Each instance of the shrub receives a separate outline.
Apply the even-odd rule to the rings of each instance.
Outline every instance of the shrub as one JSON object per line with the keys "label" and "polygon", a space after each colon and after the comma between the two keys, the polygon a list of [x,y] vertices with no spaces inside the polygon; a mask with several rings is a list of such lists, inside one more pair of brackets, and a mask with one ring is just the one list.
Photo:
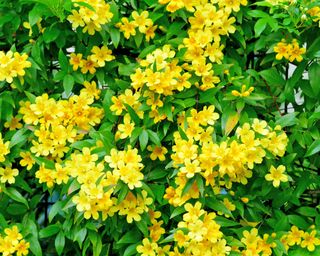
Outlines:
{"label": "shrub", "polygon": [[144,255],[316,255],[320,253],[319,227],[320,223],[319,203],[320,99],[320,2],[303,0],[268,0],[262,1],[232,0],[121,0],[106,1],[102,0],[15,0],[0,2],[0,119],[0,180],[1,196],[0,221],[0,252],[4,255]]}

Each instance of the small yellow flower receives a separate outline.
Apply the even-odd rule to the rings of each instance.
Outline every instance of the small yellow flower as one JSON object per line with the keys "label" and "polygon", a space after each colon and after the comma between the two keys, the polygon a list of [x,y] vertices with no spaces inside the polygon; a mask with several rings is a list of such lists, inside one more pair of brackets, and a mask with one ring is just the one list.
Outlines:
{"label": "small yellow flower", "polygon": [[30,170],[35,163],[35,161],[32,157],[30,152],[21,152],[20,155],[22,158],[20,161],[20,165],[23,166],[27,166],[27,170]]}
{"label": "small yellow flower", "polygon": [[265,179],[268,181],[272,181],[274,187],[279,187],[281,181],[282,182],[287,182],[288,180],[288,176],[283,172],[286,170],[285,166],[281,165],[276,168],[273,166],[272,165],[269,171],[271,172],[269,174],[265,175]]}
{"label": "small yellow flower", "polygon": [[161,161],[164,161],[165,159],[165,155],[168,151],[165,147],[161,146],[155,146],[153,147],[149,145],[147,148],[148,150],[152,152],[150,155],[150,159],[152,160],[156,160],[157,158]]}
{"label": "small yellow flower", "polygon": [[0,179],[1,183],[5,183],[8,182],[9,184],[13,184],[15,182],[15,178],[13,178],[19,174],[18,168],[17,170],[16,168],[12,169],[11,167],[6,167],[4,168],[0,168],[0,174],[1,178]]}
{"label": "small yellow flower", "polygon": [[320,239],[315,237],[316,235],[316,230],[314,230],[310,232],[312,233],[305,232],[303,236],[303,239],[300,246],[303,248],[307,247],[308,251],[313,251],[315,250],[315,246],[320,245]]}

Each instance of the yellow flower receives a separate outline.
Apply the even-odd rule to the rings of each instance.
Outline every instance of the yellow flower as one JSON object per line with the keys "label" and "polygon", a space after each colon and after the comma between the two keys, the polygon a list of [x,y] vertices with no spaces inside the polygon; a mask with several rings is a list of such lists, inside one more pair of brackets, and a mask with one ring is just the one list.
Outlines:
{"label": "yellow flower", "polygon": [[70,57],[69,63],[73,66],[73,70],[75,71],[80,67],[82,67],[83,63],[82,56],[84,56],[80,53],[78,54],[74,53],[72,53],[71,52]]}
{"label": "yellow flower", "polygon": [[17,244],[15,248],[17,256],[26,255],[28,255],[29,251],[28,250],[30,246],[30,243],[25,241],[24,239],[22,240]]}
{"label": "yellow flower", "polygon": [[267,131],[269,130],[265,128],[267,127],[267,122],[263,120],[261,121],[258,120],[260,119],[255,118],[253,121],[252,127],[254,131],[263,135],[267,135],[269,131]]}
{"label": "yellow flower", "polygon": [[23,127],[23,126],[20,122],[21,119],[16,117],[12,117],[10,121],[5,122],[4,127],[9,128],[10,131],[13,130],[19,129]]}
{"label": "yellow flower", "polygon": [[65,183],[66,185],[69,179],[68,170],[68,169],[64,167],[63,167],[58,163],[56,163],[55,166],[56,171],[55,178],[55,182],[58,184]]}
{"label": "yellow flower", "polygon": [[254,87],[250,87],[247,91],[246,89],[246,85],[242,85],[241,90],[241,92],[240,92],[236,90],[232,90],[232,92],[231,92],[233,96],[238,97],[246,97],[250,96],[251,93],[254,89]]}
{"label": "yellow flower", "polygon": [[201,168],[199,166],[199,161],[197,160],[193,160],[192,163],[189,159],[185,159],[185,166],[180,168],[181,173],[187,174],[186,175],[187,178],[192,178],[196,173],[200,173],[201,172]]}
{"label": "yellow flower", "polygon": [[84,23],[83,18],[81,14],[75,10],[71,10],[72,14],[67,17],[67,20],[72,24],[72,28],[76,29],[76,28],[80,26],[83,27],[85,26],[85,21]]}
{"label": "yellow flower", "polygon": [[161,146],[155,146],[153,147],[149,145],[147,148],[148,150],[152,152],[150,155],[150,159],[154,161],[155,160],[158,158],[160,161],[164,161],[165,159],[165,155],[168,151],[165,147]]}
{"label": "yellow flower", "polygon": [[277,60],[281,60],[284,56],[285,59],[288,59],[289,57],[289,51],[288,51],[290,47],[285,41],[284,38],[281,42],[277,43],[278,44],[274,47],[273,51],[277,53],[276,58]]}
{"label": "yellow flower", "polygon": [[292,230],[288,232],[287,238],[287,242],[289,246],[292,246],[296,244],[300,246],[301,240],[304,236],[304,232],[303,230],[299,230],[296,226],[292,226],[291,229]]}
{"label": "yellow flower", "polygon": [[23,158],[20,161],[20,165],[23,166],[27,166],[27,170],[30,170],[35,163],[35,161],[32,157],[31,153],[29,152],[21,152],[20,155]]}
{"label": "yellow flower", "polygon": [[247,5],[247,0],[220,0],[219,2],[219,6],[223,6],[226,12],[230,12],[232,11],[236,12],[240,11],[240,4],[243,5]]}
{"label": "yellow flower", "polygon": [[315,250],[315,246],[320,245],[320,239],[315,237],[316,233],[316,230],[314,230],[310,232],[312,233],[305,232],[303,236],[303,239],[300,246],[303,248],[307,247],[308,251],[313,251]]}
{"label": "yellow flower", "polygon": [[20,235],[19,230],[17,226],[13,226],[10,228],[6,228],[4,231],[7,236],[11,241],[11,242],[13,245],[17,245],[22,238],[23,238],[21,234]]}
{"label": "yellow flower", "polygon": [[146,37],[146,41],[148,42],[155,37],[156,33],[155,35],[155,30],[156,30],[158,26],[157,25],[153,26],[152,25],[147,27],[146,28],[145,32],[144,32]]}
{"label": "yellow flower", "polygon": [[89,197],[81,190],[80,191],[80,192],[72,198],[72,201],[77,205],[76,207],[79,212],[86,211],[90,210],[91,206]]}
{"label": "yellow flower", "polygon": [[96,99],[99,99],[100,96],[99,96],[101,92],[101,90],[97,88],[97,85],[95,81],[90,82],[86,81],[85,80],[83,84],[85,88],[80,91],[82,92],[92,96]]}
{"label": "yellow flower", "polygon": [[4,162],[5,160],[5,156],[10,153],[10,149],[9,146],[10,142],[5,142],[5,144],[2,138],[2,134],[0,132],[0,162]]}
{"label": "yellow flower", "polygon": [[252,228],[250,232],[246,230],[244,231],[243,232],[243,238],[241,240],[242,244],[243,243],[249,248],[253,247],[254,248],[256,247],[258,243],[261,239],[258,235],[258,230],[256,228]]}
{"label": "yellow flower", "polygon": [[88,71],[90,74],[94,74],[96,71],[96,67],[98,67],[98,64],[94,61],[93,61],[91,56],[89,56],[86,60],[82,60],[81,63],[81,72],[84,74],[86,74]]}
{"label": "yellow flower", "polygon": [[105,46],[103,46],[100,48],[96,46],[94,46],[91,51],[93,53],[91,56],[91,60],[97,63],[99,67],[104,67],[106,62],[112,61],[112,60],[116,58],[112,55],[112,51]]}
{"label": "yellow flower", "polygon": [[45,168],[45,167],[43,164],[39,169],[35,174],[36,174],[36,178],[40,179],[39,180],[39,183],[46,183],[49,188],[52,187],[53,187],[55,179],[55,172],[52,170]]}
{"label": "yellow flower", "polygon": [[144,238],[142,242],[142,245],[138,245],[136,249],[139,254],[140,252],[141,256],[156,256],[155,250],[156,251],[158,247],[157,243],[153,242],[150,243],[150,240],[148,238]]}
{"label": "yellow flower", "polygon": [[120,133],[120,138],[123,139],[128,138],[126,137],[131,137],[131,135],[133,131],[135,126],[133,122],[129,122],[131,121],[130,115],[128,114],[124,115],[123,124],[119,124],[118,127],[118,129]]}
{"label": "yellow flower", "polygon": [[292,62],[295,60],[298,60],[296,61],[300,62],[303,60],[302,53],[303,55],[306,51],[306,48],[300,48],[298,43],[294,40],[293,41],[291,45],[293,47],[290,47],[288,51],[289,57],[289,61]]}
{"label": "yellow flower", "polygon": [[8,182],[9,184],[13,184],[15,182],[15,178],[13,178],[19,174],[18,168],[17,170],[16,168],[12,169],[11,167],[6,167],[4,168],[0,168],[0,174],[1,178],[0,179],[1,183],[5,183]]}
{"label": "yellow flower", "polygon": [[136,29],[135,31],[136,26],[134,22],[133,21],[129,22],[129,20],[125,17],[124,16],[121,20],[122,23],[118,23],[117,26],[118,27],[120,28],[120,31],[124,33],[124,37],[127,39],[131,38],[129,37],[131,36],[135,36],[136,34]]}
{"label": "yellow flower", "polygon": [[139,27],[138,28],[141,33],[145,33],[147,28],[147,27],[151,27],[153,24],[152,20],[149,18],[148,17],[149,14],[148,11],[144,11],[139,15],[140,14],[136,11],[133,11],[132,14],[132,16],[134,20],[132,23],[133,23],[135,27]]}
{"label": "yellow flower", "polygon": [[272,165],[269,171],[271,172],[269,174],[265,175],[265,179],[268,181],[273,181],[273,186],[275,187],[279,187],[281,181],[282,182],[286,182],[288,181],[288,177],[285,173],[284,175],[285,168],[286,170],[285,166],[281,165],[276,168],[273,166]]}

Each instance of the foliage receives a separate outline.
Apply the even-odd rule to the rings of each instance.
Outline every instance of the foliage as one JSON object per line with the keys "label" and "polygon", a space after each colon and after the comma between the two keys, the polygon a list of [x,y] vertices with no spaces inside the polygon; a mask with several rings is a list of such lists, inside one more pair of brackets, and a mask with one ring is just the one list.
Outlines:
{"label": "foliage", "polygon": [[236,0],[143,0],[86,0],[1,0],[0,5],[0,178],[1,198],[0,219],[0,252],[5,255],[145,255],[318,255],[320,216],[319,210],[320,122],[320,2],[316,0],[272,0],[258,1]]}

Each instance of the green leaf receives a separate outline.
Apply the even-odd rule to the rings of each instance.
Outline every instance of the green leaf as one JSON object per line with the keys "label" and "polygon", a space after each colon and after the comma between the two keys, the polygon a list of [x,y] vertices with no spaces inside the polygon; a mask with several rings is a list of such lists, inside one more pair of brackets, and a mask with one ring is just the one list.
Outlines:
{"label": "green leaf", "polygon": [[256,22],[256,23],[254,27],[255,35],[255,37],[259,37],[261,34],[265,29],[268,23],[268,20],[264,18],[260,19]]}
{"label": "green leaf", "polygon": [[69,63],[67,58],[64,53],[62,49],[60,49],[59,52],[58,57],[60,66],[62,70],[66,70],[67,72],[69,65]]}
{"label": "green leaf", "polygon": [[85,7],[94,12],[96,12],[95,8],[91,5],[86,2],[78,1],[76,1],[72,3],[79,5],[80,6],[81,6]]}
{"label": "green leaf", "polygon": [[305,157],[308,157],[313,155],[319,152],[320,150],[320,139],[319,139],[315,141],[314,141],[310,146],[307,151],[305,155]]}
{"label": "green leaf", "polygon": [[221,202],[218,200],[211,198],[209,198],[207,199],[205,204],[210,208],[216,211],[219,211],[227,215],[232,216],[232,214],[230,210]]}
{"label": "green leaf", "polygon": [[27,140],[28,136],[28,135],[24,134],[28,131],[26,128],[22,128],[18,130],[17,130],[13,136],[12,137],[10,143],[10,148],[12,148],[14,146]]}
{"label": "green leaf", "polygon": [[102,248],[102,243],[100,234],[96,232],[92,231],[89,232],[89,237],[93,247],[93,256],[99,256],[101,252]]}
{"label": "green leaf", "polygon": [[73,87],[75,82],[73,76],[69,74],[68,74],[64,77],[63,81],[63,85],[66,95],[69,96],[72,91]]}
{"label": "green leaf", "polygon": [[141,236],[137,229],[135,227],[134,229],[130,231],[125,233],[117,243],[118,244],[131,244],[136,243],[140,241],[141,241]]}
{"label": "green leaf", "polygon": [[28,239],[28,241],[30,244],[30,249],[33,254],[37,256],[42,256],[42,250],[40,244],[38,240],[35,236],[32,236],[32,237]]}
{"label": "green leaf", "polygon": [[76,231],[76,234],[74,236],[74,241],[77,241],[79,244],[80,248],[82,248],[82,244],[87,234],[87,229],[85,228],[80,229],[77,233]]}
{"label": "green leaf", "polygon": [[120,63],[118,69],[119,75],[125,76],[129,76],[134,73],[134,72],[137,67],[137,63],[124,64]]}
{"label": "green leaf", "polygon": [[159,168],[157,169],[151,170],[150,174],[147,176],[147,180],[150,181],[160,179],[164,177],[169,174],[169,172],[161,168]]}
{"label": "green leaf", "polygon": [[284,86],[286,82],[286,81],[279,73],[276,68],[269,68],[271,69],[267,69],[260,72],[259,73],[266,81],[269,85],[270,86]]}
{"label": "green leaf", "polygon": [[143,151],[146,147],[148,143],[149,135],[148,137],[148,132],[146,130],[142,130],[141,134],[139,136],[139,141],[141,150]]}
{"label": "green leaf", "polygon": [[302,215],[304,216],[313,217],[317,216],[318,213],[316,209],[311,207],[303,206],[305,207],[301,207],[296,210],[296,212],[297,212]]}
{"label": "green leaf", "polygon": [[111,35],[111,40],[115,48],[117,48],[119,44],[120,40],[120,30],[112,27],[109,29],[110,37]]}
{"label": "green leaf", "polygon": [[149,53],[153,52],[156,48],[156,46],[154,45],[150,45],[152,46],[149,46],[142,50],[140,54],[139,53],[139,58],[141,59],[146,57]]}
{"label": "green leaf", "polygon": [[43,34],[43,38],[45,43],[49,43],[57,39],[60,33],[60,32],[59,28],[56,27],[56,23],[55,23],[48,28],[46,28]]}
{"label": "green leaf", "polygon": [[140,118],[139,117],[133,108],[127,104],[123,104],[126,106],[126,110],[127,110],[129,114],[131,119],[133,120],[136,125],[139,125],[140,121]]}
{"label": "green leaf", "polygon": [[58,224],[54,224],[49,226],[44,228],[45,229],[40,230],[39,235],[40,238],[44,238],[52,236],[56,234],[60,231],[60,225]]}
{"label": "green leaf", "polygon": [[[11,215],[15,216],[16,215],[22,215],[27,212],[27,208],[23,205],[18,203],[11,203],[13,204],[8,204],[10,205],[6,208],[6,212],[10,214]],[[1,226],[1,222],[0,224]]]}
{"label": "green leaf", "polygon": [[179,215],[180,215],[185,212],[187,211],[185,210],[184,206],[180,206],[180,207],[175,208],[171,215],[170,214],[170,219],[174,218]]}
{"label": "green leaf", "polygon": [[148,235],[148,227],[145,219],[143,217],[139,222],[135,222],[137,227],[138,227],[138,229],[142,232],[145,237],[149,236]]}
{"label": "green leaf", "polygon": [[56,216],[58,212],[62,210],[62,203],[61,201],[57,201],[50,209],[49,215],[48,216],[49,222],[51,222],[55,216]]}
{"label": "green leaf", "polygon": [[61,255],[63,251],[65,244],[65,236],[63,232],[64,231],[60,231],[58,235],[56,236],[55,241],[55,247],[58,254],[59,255]]}
{"label": "green leaf", "polygon": [[239,226],[240,224],[237,222],[233,221],[221,216],[217,216],[215,219],[215,220],[217,223],[218,224],[223,227]]}
{"label": "green leaf", "polygon": [[316,96],[320,94],[320,85],[319,81],[320,75],[320,64],[315,62],[310,66],[309,71],[309,77],[311,86]]}
{"label": "green leaf", "polygon": [[139,48],[143,40],[144,35],[138,31],[134,37],[134,41],[135,41],[137,47]]}
{"label": "green leaf", "polygon": [[4,189],[4,191],[3,192],[9,196],[9,197],[15,201],[19,202],[23,204],[29,209],[28,203],[26,199],[14,188],[12,187],[11,187]]}
{"label": "green leaf", "polygon": [[288,219],[290,223],[296,226],[301,229],[306,230],[310,227],[310,224],[307,222],[306,222],[305,218],[302,217],[298,215],[288,215]]}
{"label": "green leaf", "polygon": [[296,116],[295,118],[296,113],[291,113],[281,116],[280,117],[276,122],[276,124],[280,125],[282,127],[286,127],[294,125],[298,122],[297,121]]}
{"label": "green leaf", "polygon": [[148,137],[152,142],[158,146],[161,146],[161,142],[158,135],[156,134],[158,133],[156,133],[151,130],[147,130],[148,136]]}
{"label": "green leaf", "polygon": [[141,243],[136,243],[138,244],[133,244],[127,247],[123,254],[123,256],[131,256],[135,254],[136,254],[136,247]]}
{"label": "green leaf", "polygon": [[310,59],[314,57],[315,57],[315,55],[320,49],[320,38],[319,36],[315,36],[312,38],[316,38],[315,39],[311,45],[307,47],[307,55]]}

